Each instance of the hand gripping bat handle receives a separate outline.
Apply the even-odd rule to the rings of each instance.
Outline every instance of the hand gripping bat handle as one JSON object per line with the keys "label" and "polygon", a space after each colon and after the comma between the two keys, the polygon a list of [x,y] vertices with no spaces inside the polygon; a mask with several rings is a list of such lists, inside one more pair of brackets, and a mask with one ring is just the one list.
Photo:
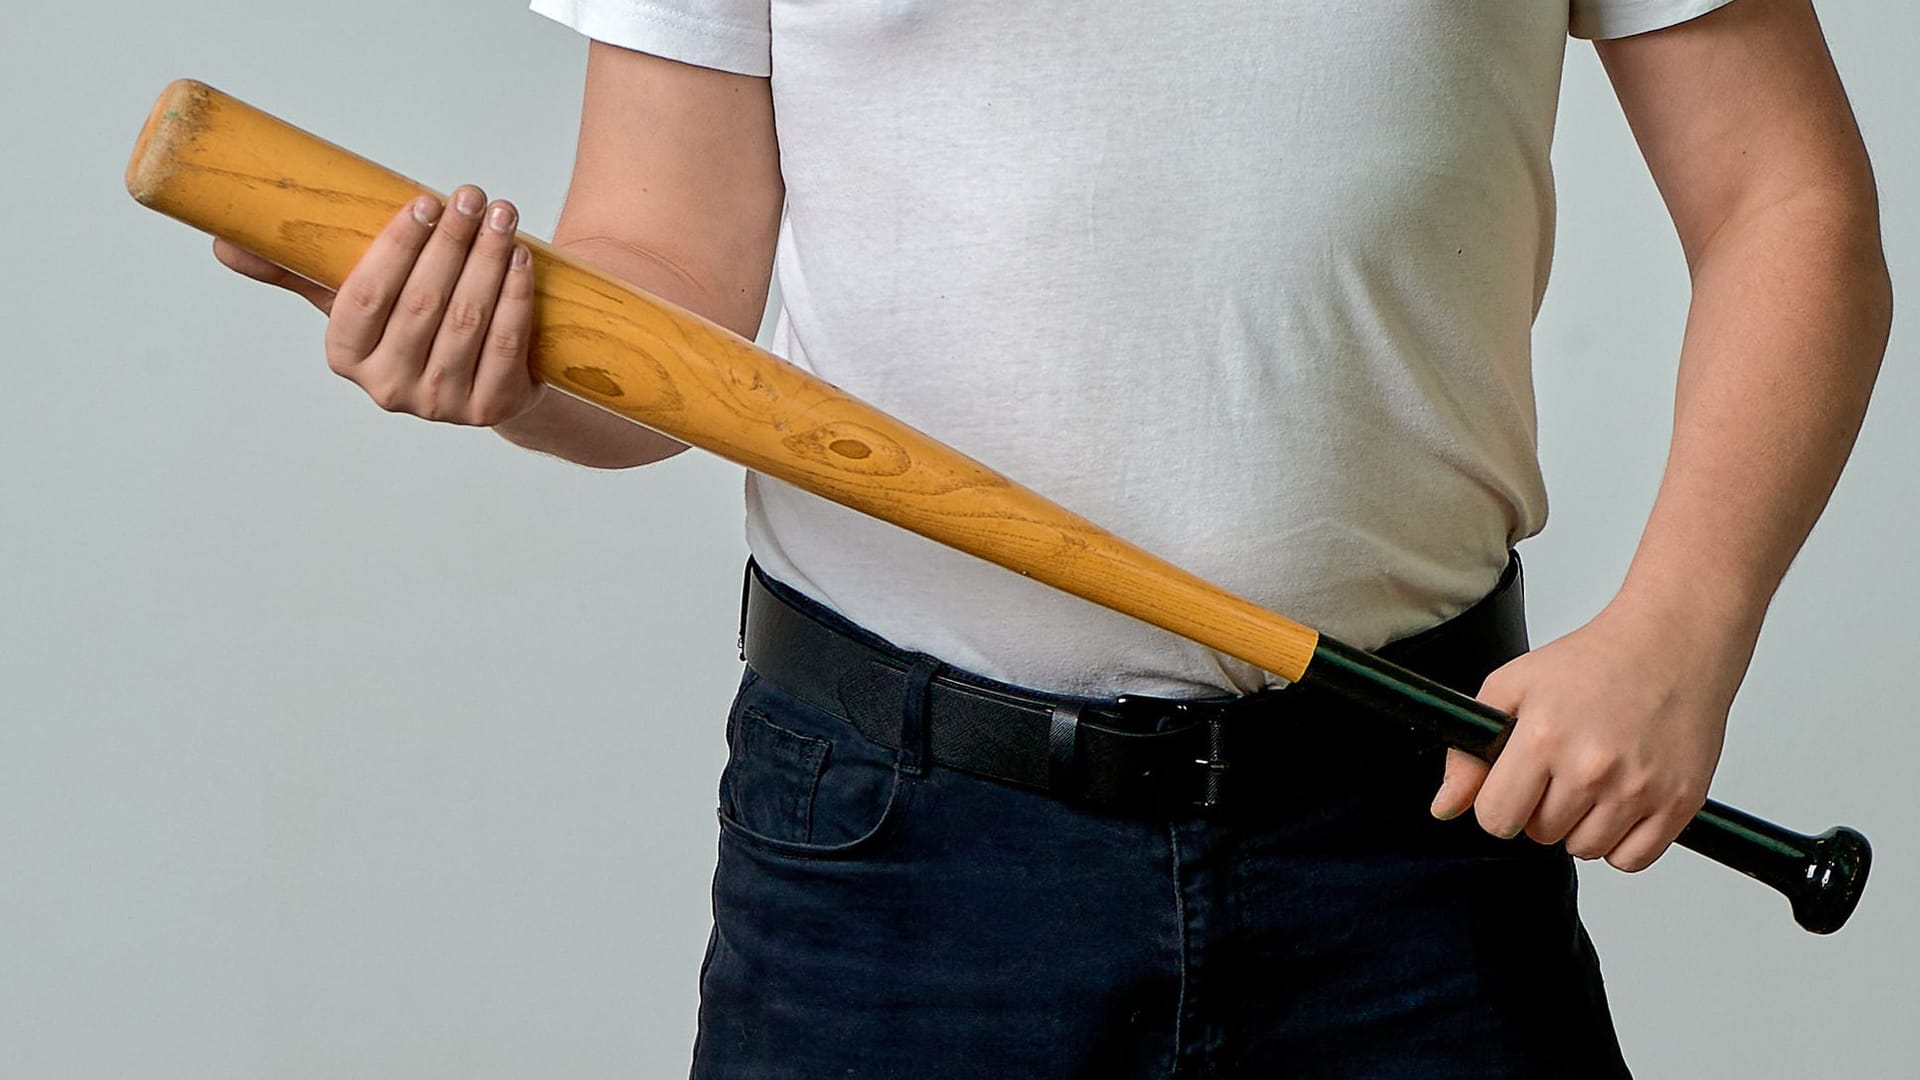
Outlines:
{"label": "hand gripping bat handle", "polygon": [[[535,260],[535,331],[530,361],[541,380],[573,396],[744,466],[1108,608],[1130,615],[1293,681],[1339,667],[1325,656],[1358,656],[1305,626],[1224,591],[1125,541],[696,314],[618,282],[531,237],[520,235]],[[164,89],[140,134],[125,176],[129,191],[141,204],[240,245],[325,286],[337,287],[388,220],[426,187],[200,83],[181,79]],[[1707,854],[1754,874],[1762,833],[1714,826],[1725,838]],[[1356,686],[1395,709],[1430,692],[1411,682],[1391,692],[1386,682],[1361,680]],[[1447,720],[1426,725],[1444,737],[1475,731]],[[1442,719],[1476,714],[1454,701]]]}
{"label": "hand gripping bat handle", "polygon": [[[1813,933],[1830,934],[1847,922],[1866,886],[1872,851],[1864,834],[1842,825],[1817,836],[1798,833],[1710,799],[1676,838],[1678,843],[1770,886],[1789,898],[1796,922]],[[1411,671],[1321,635],[1301,684],[1316,686],[1490,762],[1498,757],[1515,722],[1512,716]]]}

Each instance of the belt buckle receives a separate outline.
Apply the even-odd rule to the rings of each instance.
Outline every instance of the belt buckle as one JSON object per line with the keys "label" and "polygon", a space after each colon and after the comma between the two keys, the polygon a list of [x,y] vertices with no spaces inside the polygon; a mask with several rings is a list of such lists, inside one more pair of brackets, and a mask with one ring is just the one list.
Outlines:
{"label": "belt buckle", "polygon": [[1186,759],[1172,762],[1173,779],[1162,776],[1175,804],[1205,811],[1215,810],[1224,801],[1226,777],[1232,766],[1228,751],[1227,725],[1247,697],[1192,699],[1174,699],[1124,693],[1113,700],[1110,708],[1120,718],[1135,722],[1145,719],[1184,718],[1188,723],[1172,725],[1164,730],[1169,735],[1200,728],[1204,740],[1197,753],[1184,738],[1175,742]]}

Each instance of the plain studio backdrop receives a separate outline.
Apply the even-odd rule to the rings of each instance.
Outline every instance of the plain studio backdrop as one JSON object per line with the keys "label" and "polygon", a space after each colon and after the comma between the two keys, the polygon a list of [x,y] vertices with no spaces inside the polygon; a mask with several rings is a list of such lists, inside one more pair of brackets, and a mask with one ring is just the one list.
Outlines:
{"label": "plain studio backdrop", "polygon": [[[217,267],[202,236],[134,205],[120,185],[127,152],[155,94],[177,75],[203,79],[443,190],[470,179],[521,204],[529,232],[550,233],[569,173],[586,42],[518,2],[104,3],[22,8],[0,40],[4,201],[14,253],[0,267],[7,379],[0,410],[0,1078],[652,1077],[685,1073],[706,931],[723,713],[738,673],[733,637],[742,547],[739,470],[699,451],[639,472],[597,473],[517,450],[490,434],[386,415],[323,366],[317,313]],[[1862,438],[1832,504],[1781,590],[1735,713],[1714,795],[1803,830],[1858,824],[1877,845],[1875,878],[1853,923],[1831,939],[1800,932],[1777,894],[1681,849],[1638,877],[1588,865],[1582,887],[1628,1057],[1641,1077],[1912,1077],[1920,1056],[1920,954],[1911,920],[1920,904],[1920,813],[1909,787],[1920,745],[1911,693],[1920,591],[1913,475],[1920,401],[1907,306]],[[1589,47],[1571,43],[1557,150],[1562,222],[1554,281],[1536,333],[1542,448],[1554,510],[1545,534],[1525,545],[1536,642],[1570,630],[1604,603],[1628,561],[1663,462],[1687,283],[1677,243]],[[1895,284],[1920,280],[1920,171],[1911,52],[1920,12],[1906,2],[1851,0],[1823,14],[1879,171]]]}

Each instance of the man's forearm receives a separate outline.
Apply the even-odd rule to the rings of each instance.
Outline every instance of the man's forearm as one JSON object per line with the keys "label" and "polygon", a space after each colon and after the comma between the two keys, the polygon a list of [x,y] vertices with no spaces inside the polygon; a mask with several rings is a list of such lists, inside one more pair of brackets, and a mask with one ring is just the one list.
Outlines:
{"label": "man's forearm", "polygon": [[513,420],[492,428],[503,438],[519,446],[592,468],[625,469],[662,460],[686,449],[686,445],[559,391],[548,389],[537,405]]}
{"label": "man's forearm", "polygon": [[[494,427],[496,432],[513,444],[593,468],[620,469],[652,463],[686,450],[685,444],[558,391],[548,390],[538,404],[510,422]],[[765,297],[717,297],[710,289],[666,260],[604,237],[564,238],[564,223],[554,246],[616,278],[711,318],[746,337],[754,336],[763,313]]]}
{"label": "man's forearm", "polygon": [[1746,640],[1734,647],[1750,649],[1766,606],[1829,497],[1859,429],[1887,340],[1891,315],[1891,296],[1871,188],[1813,189],[1726,220],[1693,256],[1694,293],[1681,357],[1671,449],[1658,495],[1620,595],[1632,605],[1665,610]]}

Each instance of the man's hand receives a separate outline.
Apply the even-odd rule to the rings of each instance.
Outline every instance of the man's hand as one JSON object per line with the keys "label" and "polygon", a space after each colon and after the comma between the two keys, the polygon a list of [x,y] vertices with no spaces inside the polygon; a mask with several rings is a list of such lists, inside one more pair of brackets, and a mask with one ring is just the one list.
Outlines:
{"label": "man's hand", "polygon": [[1622,599],[1581,628],[1509,663],[1487,677],[1478,698],[1517,717],[1519,722],[1493,769],[1458,750],[1449,752],[1445,779],[1432,805],[1435,816],[1451,819],[1472,806],[1483,829],[1499,837],[1526,835],[1542,844],[1565,842],[1568,852],[1583,859],[1604,858],[1620,870],[1637,871],[1653,863],[1703,805],[1721,749],[1728,711],[1751,654],[1753,638],[1744,625]]}
{"label": "man's hand", "polygon": [[478,187],[458,188],[448,206],[422,195],[394,216],[335,294],[225,241],[215,241],[215,257],[239,273],[297,293],[329,316],[324,348],[330,370],[360,386],[381,408],[454,424],[490,426],[517,419],[540,402],[546,389],[529,370],[533,286],[528,251],[514,242],[517,212],[509,202],[489,203]]}
{"label": "man's hand", "polygon": [[[456,190],[450,208],[426,199],[395,216],[336,294],[229,243],[216,241],[215,257],[242,274],[296,293],[328,315],[328,364],[388,409],[458,424],[486,426],[512,443],[590,467],[620,470],[661,460],[685,449],[684,444],[566,394],[549,392],[528,366],[534,307],[533,270],[513,241],[517,211],[507,202],[488,203],[477,187]],[[554,249],[752,338],[762,321],[784,199],[769,80],[685,64],[595,41],[590,45],[579,142],[567,202],[553,233]]]}

